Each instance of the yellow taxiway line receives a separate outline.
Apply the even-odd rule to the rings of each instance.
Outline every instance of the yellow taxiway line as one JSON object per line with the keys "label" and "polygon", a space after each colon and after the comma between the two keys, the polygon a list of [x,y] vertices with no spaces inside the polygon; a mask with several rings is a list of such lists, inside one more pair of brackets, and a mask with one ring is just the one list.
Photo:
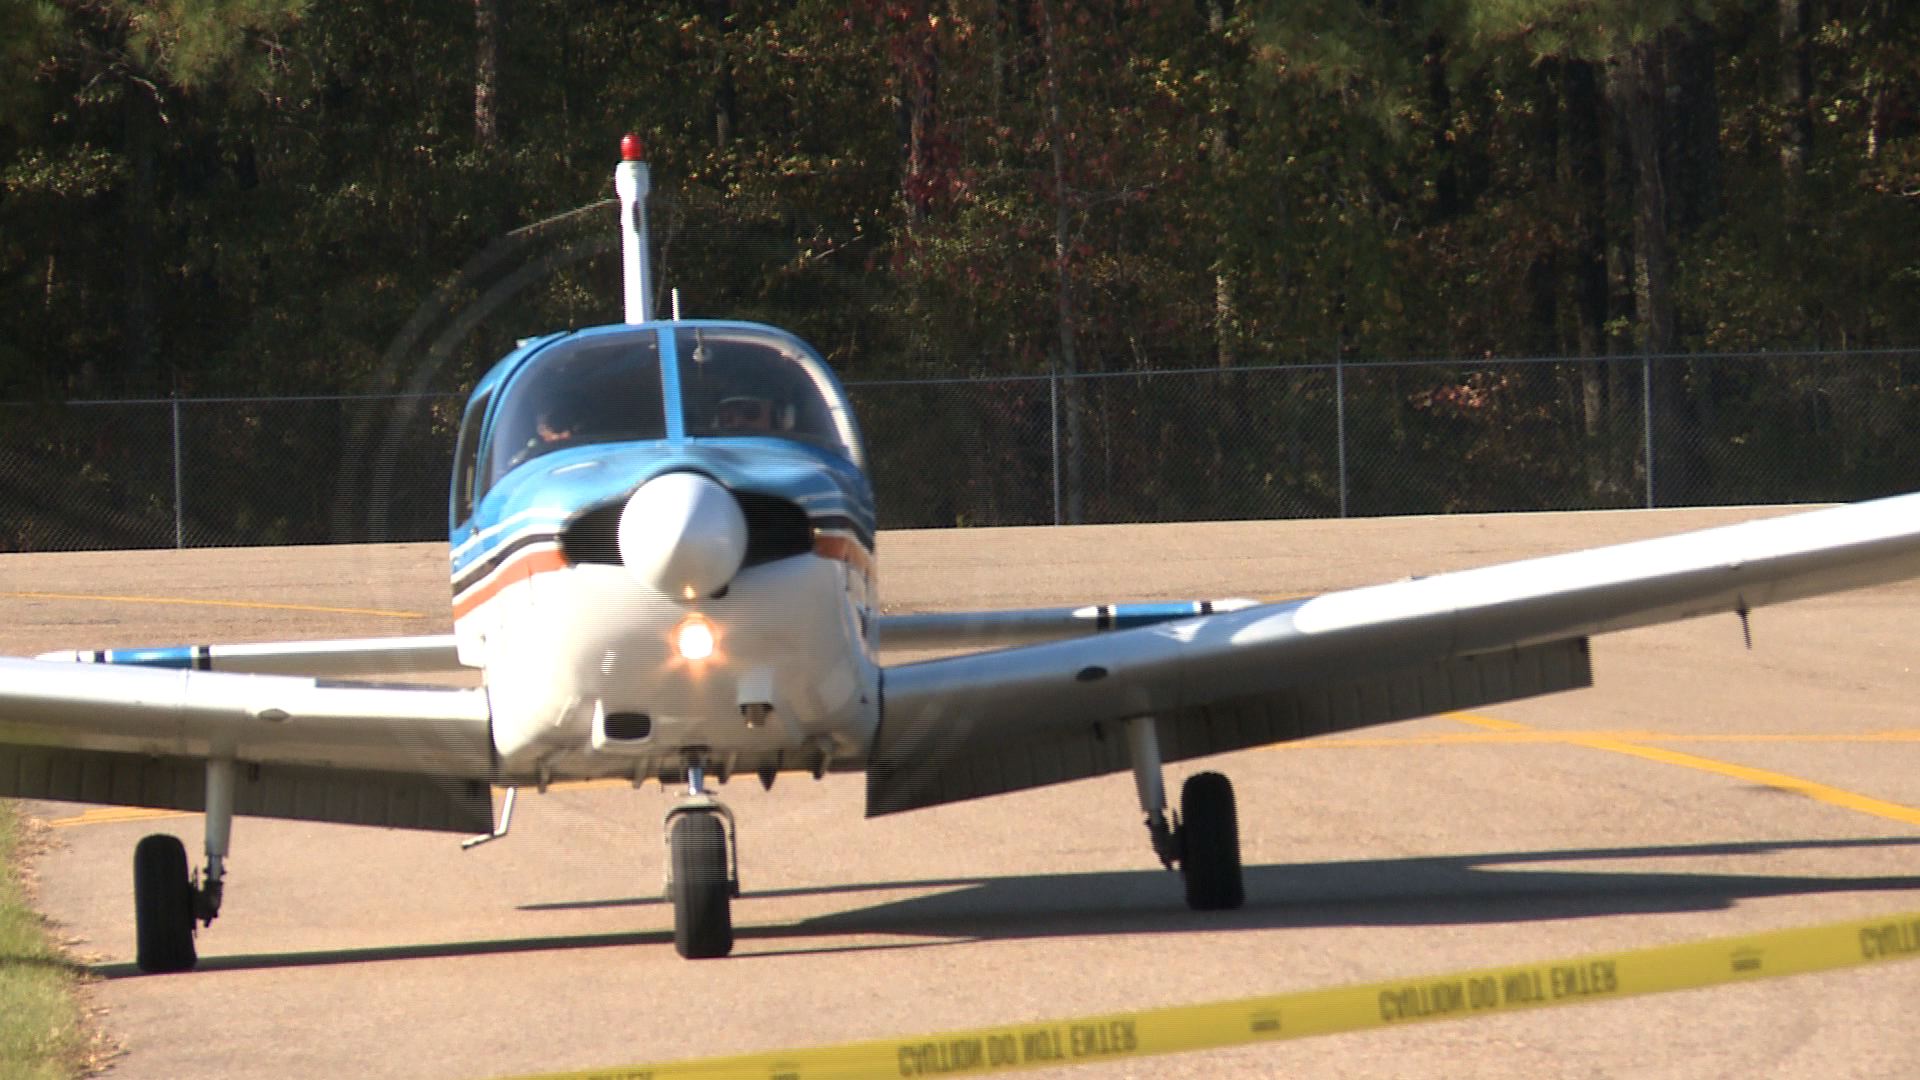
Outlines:
{"label": "yellow taxiway line", "polygon": [[75,816],[51,820],[46,823],[50,828],[67,828],[91,825],[152,820],[199,815],[194,812],[127,806],[110,806],[91,809]]}
{"label": "yellow taxiway line", "polygon": [[1920,825],[1920,810],[1779,772],[1726,762],[1599,733],[1544,731],[1515,722],[1459,711],[1448,715],[1458,721],[1500,733],[1554,736],[1550,741],[1595,749],[1710,773],[1801,795],[1826,804],[1911,825]]}
{"label": "yellow taxiway line", "polygon": [[[1576,739],[1614,740],[1658,744],[1727,743],[1851,744],[1864,743],[1920,743],[1920,729],[1900,729],[1866,732],[1816,733],[1723,733],[1699,734],[1633,730],[1560,731],[1517,727],[1510,729],[1397,736],[1334,736],[1273,744],[1263,749],[1279,751],[1302,751],[1330,749],[1492,745],[1528,745],[1563,744]],[[1444,714],[1448,717],[1469,722],[1510,723],[1483,717],[1467,721],[1465,714]]]}

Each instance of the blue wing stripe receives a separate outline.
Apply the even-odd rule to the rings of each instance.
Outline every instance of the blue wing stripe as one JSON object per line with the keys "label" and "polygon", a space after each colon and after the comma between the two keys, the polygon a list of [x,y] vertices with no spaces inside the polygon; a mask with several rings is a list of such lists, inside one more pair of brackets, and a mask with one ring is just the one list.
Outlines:
{"label": "blue wing stripe", "polygon": [[1101,629],[1126,629],[1157,624],[1179,618],[1208,613],[1211,604],[1192,602],[1128,604],[1114,606],[1110,617],[1103,616]]}
{"label": "blue wing stripe", "polygon": [[172,647],[138,648],[106,651],[103,655],[104,663],[187,670],[207,670],[206,647],[176,646]]}

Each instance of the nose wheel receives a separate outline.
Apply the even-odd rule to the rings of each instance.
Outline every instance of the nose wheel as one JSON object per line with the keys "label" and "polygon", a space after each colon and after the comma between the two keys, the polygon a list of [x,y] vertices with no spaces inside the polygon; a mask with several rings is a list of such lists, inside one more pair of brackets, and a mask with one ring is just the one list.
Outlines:
{"label": "nose wheel", "polygon": [[666,829],[669,852],[669,874],[666,891],[674,909],[674,936],[676,951],[686,959],[727,957],[734,943],[730,909],[731,899],[739,894],[737,840],[731,811],[703,790],[703,770],[696,766],[688,769],[689,793],[667,816]]}
{"label": "nose wheel", "polygon": [[669,887],[675,917],[674,936],[676,952],[688,959],[723,957],[729,954],[734,943],[729,904],[734,890],[728,871],[726,828],[719,814],[709,811],[690,811],[677,815],[670,828],[669,841],[672,877]]}

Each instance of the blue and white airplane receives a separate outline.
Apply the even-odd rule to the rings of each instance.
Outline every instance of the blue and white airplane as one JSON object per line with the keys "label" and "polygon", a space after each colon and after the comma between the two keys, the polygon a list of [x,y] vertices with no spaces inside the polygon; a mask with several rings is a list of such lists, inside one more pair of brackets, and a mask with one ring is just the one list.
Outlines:
{"label": "blue and white airplane", "polygon": [[[451,503],[452,635],[67,653],[0,661],[0,795],[205,811],[205,865],[193,873],[177,837],[150,835],[135,850],[137,964],[152,973],[194,967],[196,929],[218,915],[235,814],[471,833],[470,844],[505,834],[517,787],[613,776],[685,786],[666,824],[676,949],[687,958],[727,955],[739,882],[735,819],[706,788],[707,776],[864,770],[870,816],[1131,770],[1154,854],[1181,873],[1192,908],[1235,909],[1244,899],[1233,788],[1215,771],[1188,777],[1175,816],[1163,792],[1162,763],[1591,685],[1591,635],[1763,605],[1920,575],[1920,494],[1272,604],[1237,601],[889,616],[878,613],[874,503],[861,436],[837,379],[812,349],[785,331],[749,323],[650,319],[645,244],[646,168],[628,142],[619,169],[627,323],[528,340],[477,383],[459,431]],[[353,681],[392,673],[478,669],[483,686],[467,689]],[[882,664],[884,648],[973,650],[921,662]],[[493,789],[508,788],[497,823]]]}

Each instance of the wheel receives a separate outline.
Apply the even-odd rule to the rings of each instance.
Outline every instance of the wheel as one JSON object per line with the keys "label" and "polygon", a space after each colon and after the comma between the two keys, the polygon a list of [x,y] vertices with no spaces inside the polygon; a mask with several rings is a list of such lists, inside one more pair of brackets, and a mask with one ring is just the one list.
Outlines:
{"label": "wheel", "polygon": [[1235,803],[1231,782],[1222,774],[1207,771],[1187,778],[1182,788],[1180,832],[1181,866],[1189,908],[1200,911],[1237,909],[1245,902]]}
{"label": "wheel", "polygon": [[671,892],[675,919],[674,937],[677,953],[688,959],[722,957],[730,953],[733,943],[730,909],[731,891],[724,824],[717,814],[696,811],[682,814],[673,821],[670,834],[672,874]]}
{"label": "wheel", "polygon": [[175,836],[155,833],[140,840],[134,854],[134,885],[137,947],[136,964],[144,972],[158,974],[192,970],[197,960],[193,937],[194,924],[192,888],[188,878],[188,866],[184,844]]}

